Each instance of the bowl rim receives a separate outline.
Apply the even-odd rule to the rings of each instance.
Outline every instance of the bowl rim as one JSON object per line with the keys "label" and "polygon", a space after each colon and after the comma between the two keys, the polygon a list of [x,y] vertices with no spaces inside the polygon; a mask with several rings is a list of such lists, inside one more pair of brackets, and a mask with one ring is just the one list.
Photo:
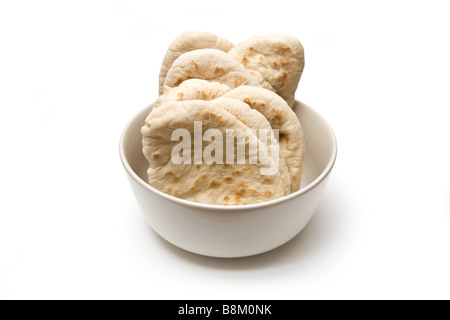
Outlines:
{"label": "bowl rim", "polygon": [[185,206],[197,209],[208,210],[231,211],[242,211],[259,209],[273,206],[291,200],[309,192],[319,185],[322,181],[326,179],[332,170],[335,164],[337,156],[337,142],[336,137],[331,127],[324,117],[311,107],[304,103],[298,100],[294,100],[314,113],[322,121],[332,137],[332,145],[333,149],[331,158],[326,167],[319,176],[306,186],[295,192],[277,199],[255,204],[227,206],[204,204],[186,200],[169,195],[153,187],[138,176],[131,167],[126,158],[124,149],[125,140],[125,136],[130,127],[135,120],[140,115],[146,110],[152,108],[153,103],[136,113],[126,125],[120,137],[119,152],[122,164],[129,176],[135,180],[139,184],[146,189],[167,200]]}

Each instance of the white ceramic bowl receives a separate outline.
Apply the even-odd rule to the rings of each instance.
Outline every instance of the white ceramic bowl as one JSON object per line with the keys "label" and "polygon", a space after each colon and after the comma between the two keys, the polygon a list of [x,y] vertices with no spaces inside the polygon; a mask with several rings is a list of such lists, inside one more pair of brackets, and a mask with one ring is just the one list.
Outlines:
{"label": "white ceramic bowl", "polygon": [[240,206],[222,206],[201,204],[183,200],[166,194],[154,188],[147,183],[147,175],[148,161],[143,157],[140,131],[146,117],[151,110],[151,106],[143,110],[132,119],[125,129],[120,142],[120,155],[137,201],[149,225],[162,237],[176,246],[191,252],[208,256],[228,258],[251,256],[277,248],[296,236],[308,223],[316,210],[336,159],[337,151],[337,144],[332,130],[325,120],[314,110],[301,102],[296,101],[294,110],[302,124],[306,143],[306,151],[301,190],[282,198],[259,204]]}

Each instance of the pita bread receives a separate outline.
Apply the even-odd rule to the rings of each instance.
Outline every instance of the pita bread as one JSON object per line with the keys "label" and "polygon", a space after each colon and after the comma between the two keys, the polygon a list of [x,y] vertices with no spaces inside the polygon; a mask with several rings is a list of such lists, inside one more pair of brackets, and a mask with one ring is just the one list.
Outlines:
{"label": "pita bread", "polygon": [[[283,182],[279,172],[271,176],[263,175],[260,170],[274,165],[273,160],[268,156],[264,157],[259,154],[250,154],[251,148],[246,148],[246,160],[253,155],[258,156],[258,164],[215,164],[207,165],[203,160],[201,164],[182,164],[176,165],[171,159],[172,150],[179,142],[170,140],[174,129],[187,129],[193,137],[194,127],[194,121],[202,121],[203,133],[210,128],[219,129],[225,138],[226,130],[242,131],[248,137],[247,145],[256,144],[258,148],[264,149],[265,147],[252,131],[235,117],[213,101],[195,101],[168,102],[154,111],[161,116],[148,118],[145,125],[142,129],[143,139],[143,151],[150,164],[148,172],[150,184],[161,191],[186,200],[215,205],[240,205],[264,202],[281,197],[285,195]],[[203,142],[202,148],[204,152],[209,142]]]}
{"label": "pita bread", "polygon": [[295,93],[304,68],[305,61],[303,47],[298,39],[285,35],[270,35],[264,36],[253,37],[239,44],[228,52],[232,56],[240,62],[248,69],[259,72],[271,85],[279,95],[288,102],[289,106],[293,107],[295,100]]}
{"label": "pita bread", "polygon": [[[280,150],[280,146],[274,136],[272,128],[266,118],[260,113],[252,108],[247,104],[237,99],[223,98],[219,98],[214,101],[217,106],[221,107],[233,115],[241,122],[255,132],[256,136],[266,145],[268,153],[277,164],[278,162],[278,170],[284,185],[285,194],[290,194],[291,182],[290,175],[283,155]],[[265,133],[264,137],[260,136]]]}
{"label": "pita bread", "polygon": [[199,100],[203,100],[207,101],[215,99],[221,96],[232,89],[226,85],[215,82],[210,82],[205,80],[197,79],[191,79],[185,81],[178,87],[173,88],[167,91],[157,99],[153,106],[153,110],[157,109],[158,107],[167,102],[172,101]]}
{"label": "pita bread", "polygon": [[279,129],[279,142],[282,154],[283,154],[291,177],[291,193],[300,189],[304,156],[305,154],[305,144],[301,125],[297,117],[293,111],[281,97],[274,93],[266,89],[248,86],[243,86],[234,89],[224,95],[223,98],[231,98],[238,99],[246,103],[252,108],[260,112],[269,122],[273,129]]}
{"label": "pita bread", "polygon": [[177,37],[171,44],[168,49],[164,58],[161,68],[159,78],[159,94],[163,94],[163,85],[168,71],[176,59],[183,54],[190,51],[209,48],[216,49],[227,52],[235,46],[230,42],[213,34],[205,32],[186,32]]}
{"label": "pita bread", "polygon": [[242,85],[261,86],[262,77],[257,77],[248,70],[235,59],[226,53],[215,49],[202,49],[185,53],[173,62],[172,66],[168,72],[163,87],[164,92],[174,87],[178,87],[181,83],[189,79],[202,79],[217,82],[228,85],[231,89]]}
{"label": "pita bread", "polygon": [[215,99],[231,90],[228,86],[214,82],[209,82],[204,80],[194,79],[184,81],[179,87],[170,89],[166,93],[159,97],[153,106],[152,112],[149,117],[155,118],[164,115],[164,112],[156,111],[161,105],[171,101],[202,100],[208,101],[216,99],[216,104],[229,112],[245,125],[256,132],[257,137],[261,140],[259,134],[261,129],[265,129],[268,135],[263,141],[268,144],[268,151],[274,161],[278,162],[280,174],[285,187],[286,194],[290,194],[291,184],[291,180],[289,171],[283,153],[279,150],[280,147],[277,143],[276,148],[272,153],[271,143],[273,135],[273,131],[271,126],[265,117],[257,111],[252,109],[249,105],[240,100],[236,100],[231,103],[225,103],[230,99],[225,98]]}

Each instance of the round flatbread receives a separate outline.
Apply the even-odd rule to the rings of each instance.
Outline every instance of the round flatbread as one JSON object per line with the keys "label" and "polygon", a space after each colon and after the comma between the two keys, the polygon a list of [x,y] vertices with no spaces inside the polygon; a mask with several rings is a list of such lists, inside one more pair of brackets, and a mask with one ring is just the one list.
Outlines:
{"label": "round flatbread", "polygon": [[[270,176],[262,173],[262,169],[267,169],[274,166],[274,160],[265,153],[260,153],[249,146],[256,145],[258,151],[266,148],[251,130],[230,113],[213,101],[195,101],[183,101],[169,102],[159,107],[155,112],[158,116],[148,118],[142,130],[143,138],[143,151],[150,164],[148,172],[150,185],[168,194],[187,200],[202,203],[220,205],[241,205],[264,202],[285,196],[285,189],[279,171]],[[195,121],[201,121],[202,130],[205,135],[208,129],[213,129],[224,137],[231,132],[237,135],[246,137],[245,156],[247,160],[245,164],[236,164],[237,152],[233,154],[235,160],[233,164],[207,164],[204,157],[196,164],[195,147],[190,150],[182,150],[183,157],[187,154],[187,159],[191,159],[191,163],[176,164],[171,156],[175,149],[178,153],[179,141],[172,141],[172,135],[176,129],[185,129],[180,132],[187,132],[190,137],[194,137]],[[208,141],[203,141],[201,148],[204,156],[208,154],[207,149],[212,144]],[[248,160],[257,157],[257,164],[250,164]],[[226,142],[222,141],[225,149]],[[223,157],[227,154],[224,149]],[[214,153],[209,150],[210,155]]]}
{"label": "round flatbread", "polygon": [[230,50],[228,54],[234,57],[248,69],[253,70],[261,74],[271,85],[280,96],[287,101],[290,107],[294,106],[295,98],[295,94],[305,65],[304,49],[299,40],[293,37],[285,35],[269,35],[267,36],[261,36],[253,37],[246,41],[242,42]]}
{"label": "round flatbread", "polygon": [[229,112],[245,125],[255,132],[257,137],[267,147],[267,151],[276,164],[285,188],[285,194],[290,194],[291,182],[290,176],[284,156],[280,151],[280,147],[278,141],[275,137],[272,128],[266,118],[259,112],[251,108],[248,104],[236,99],[224,98],[223,97],[215,100],[214,101],[217,106],[222,108]]}
{"label": "round flatbread", "polygon": [[[280,147],[277,141],[275,146],[272,146],[272,141],[276,140],[273,133],[272,127],[265,117],[259,112],[253,109],[247,104],[239,100],[227,103],[227,98],[216,98],[223,95],[231,90],[228,86],[214,82],[209,82],[204,80],[194,79],[184,81],[180,86],[169,90],[158,98],[153,107],[152,112],[148,117],[158,117],[165,114],[161,111],[156,111],[160,106],[168,102],[175,101],[198,100],[203,100],[207,101],[214,100],[218,106],[223,108],[235,116],[241,122],[256,132],[258,138],[264,142],[268,147],[268,151],[273,159],[278,164],[281,177],[285,187],[286,194],[289,194],[291,189],[291,180],[290,175],[283,152],[281,152]],[[268,133],[266,137],[260,137],[260,130],[264,130]]]}
{"label": "round flatbread", "polygon": [[223,98],[228,98],[239,99],[258,111],[267,119],[273,129],[279,129],[279,142],[282,154],[283,154],[291,177],[291,193],[300,189],[305,149],[305,145],[302,128],[297,116],[285,101],[279,96],[271,91],[260,88],[248,86],[243,86],[234,89],[224,95]]}
{"label": "round flatbread", "polygon": [[211,33],[203,32],[185,32],[179,36],[172,42],[167,51],[162,64],[159,77],[159,94],[163,94],[163,85],[168,71],[176,59],[183,54],[190,51],[209,48],[216,49],[227,52],[235,46],[230,42]]}
{"label": "round flatbread", "polygon": [[251,72],[247,69],[235,59],[226,53],[215,49],[202,49],[185,53],[173,62],[172,66],[168,72],[163,87],[164,92],[180,85],[185,81],[189,79],[202,79],[221,83],[233,88],[243,85],[257,86],[261,87],[263,78],[255,76],[256,72]]}

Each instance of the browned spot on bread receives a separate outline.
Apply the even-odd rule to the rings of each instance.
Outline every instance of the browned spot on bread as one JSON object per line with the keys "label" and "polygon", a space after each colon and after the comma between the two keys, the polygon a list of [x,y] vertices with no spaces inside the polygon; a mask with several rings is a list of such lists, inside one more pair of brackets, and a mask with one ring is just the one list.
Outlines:
{"label": "browned spot on bread", "polygon": [[272,122],[280,123],[282,119],[282,115],[279,113],[278,113],[274,115],[271,119]]}
{"label": "browned spot on bread", "polygon": [[196,164],[196,168],[198,171],[201,167],[201,165],[199,163],[197,166]]}
{"label": "browned spot on bread", "polygon": [[177,95],[177,101],[181,101],[184,95],[184,93],[183,92],[179,92]]}
{"label": "browned spot on bread", "polygon": [[243,64],[246,68],[249,62],[249,58],[248,60],[247,56],[244,55],[241,61],[242,65]]}
{"label": "browned spot on bread", "polygon": [[273,180],[268,178],[265,178],[264,181],[265,184],[272,184],[273,182]]}
{"label": "browned spot on bread", "polygon": [[167,187],[167,192],[171,192],[172,190],[173,189],[169,187],[168,189]]}
{"label": "browned spot on bread", "polygon": [[247,104],[253,108],[258,108],[265,107],[265,103],[261,102],[252,101],[250,98],[247,97],[243,99],[243,102]]}
{"label": "browned spot on bread", "polygon": [[288,75],[287,72],[283,71],[277,78],[278,81],[279,79],[281,83],[280,87],[283,87],[285,85],[285,81]]}
{"label": "browned spot on bread", "polygon": [[231,176],[225,176],[224,179],[224,181],[229,182],[233,180],[233,177]]}
{"label": "browned spot on bread", "polygon": [[238,186],[245,187],[247,186],[247,182],[243,181],[240,181],[238,184]]}
{"label": "browned spot on bread", "polygon": [[165,176],[172,176],[173,178],[173,182],[175,182],[179,181],[180,178],[176,176],[174,172],[170,171],[169,171],[165,173]]}
{"label": "browned spot on bread", "polygon": [[214,180],[212,180],[209,185],[210,188],[215,188],[220,186],[222,184],[218,181]]}
{"label": "browned spot on bread", "polygon": [[204,174],[202,175],[196,179],[194,183],[197,184],[198,184],[200,180],[205,178],[206,176],[206,174]]}
{"label": "browned spot on bread", "polygon": [[255,196],[260,194],[260,192],[254,189],[249,189],[249,192],[253,195]]}
{"label": "browned spot on bread", "polygon": [[279,54],[283,56],[284,56],[291,52],[292,51],[290,47],[289,46],[285,46],[281,45],[276,48],[275,48],[274,52],[277,54]]}
{"label": "browned spot on bread", "polygon": [[233,204],[238,205],[240,204],[242,199],[241,198],[239,195],[235,195],[234,197],[235,203]]}
{"label": "browned spot on bread", "polygon": [[250,56],[253,55],[254,51],[254,48],[253,47],[249,47],[248,49],[248,53]]}
{"label": "browned spot on bread", "polygon": [[246,187],[240,187],[242,188],[238,188],[240,189],[236,191],[235,194],[236,195],[240,197],[244,196],[248,190]]}
{"label": "browned spot on bread", "polygon": [[161,153],[154,153],[152,156],[152,158],[156,160],[157,159],[159,159],[161,155],[159,154]]}
{"label": "browned spot on bread", "polygon": [[209,117],[216,120],[220,122],[220,120],[222,120],[221,116],[218,115],[214,113],[208,111],[204,111],[202,115],[206,117]]}
{"label": "browned spot on bread", "polygon": [[260,65],[264,62],[264,56],[260,55],[257,63]]}
{"label": "browned spot on bread", "polygon": [[272,64],[274,67],[275,68],[285,67],[289,65],[294,61],[290,60],[280,60],[278,61],[273,61]]}
{"label": "browned spot on bread", "polygon": [[247,79],[241,76],[236,74],[234,77],[234,86],[237,87],[243,85],[247,83]]}
{"label": "browned spot on bread", "polygon": [[175,83],[175,86],[179,86],[184,80],[183,78],[179,77]]}
{"label": "browned spot on bread", "polygon": [[204,179],[206,176],[206,174],[204,174],[200,176],[194,181],[194,183],[190,188],[191,191],[195,189],[198,184],[199,184],[200,180]]}
{"label": "browned spot on bread", "polygon": [[238,175],[242,174],[242,170],[233,170],[232,173],[232,175]]}
{"label": "browned spot on bread", "polygon": [[217,66],[214,69],[214,74],[217,75],[223,75],[227,72],[226,71],[224,68]]}
{"label": "browned spot on bread", "polygon": [[229,201],[230,199],[230,197],[229,196],[225,196],[224,199],[225,201]]}
{"label": "browned spot on bread", "polygon": [[286,137],[285,135],[284,140],[286,144],[286,147],[289,151],[290,149],[290,144],[289,146],[290,142],[290,139],[287,135]]}
{"label": "browned spot on bread", "polygon": [[269,197],[273,195],[273,192],[268,190],[264,192],[264,196]]}

